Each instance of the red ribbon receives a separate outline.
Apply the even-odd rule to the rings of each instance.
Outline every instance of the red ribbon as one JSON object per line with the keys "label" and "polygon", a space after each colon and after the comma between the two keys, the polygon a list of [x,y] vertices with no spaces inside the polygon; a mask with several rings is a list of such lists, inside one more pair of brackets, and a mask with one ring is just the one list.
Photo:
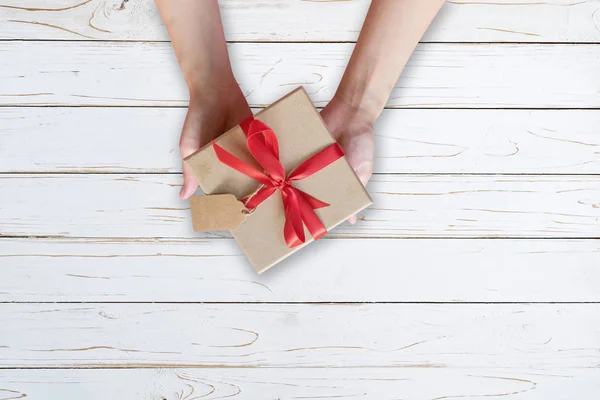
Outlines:
{"label": "red ribbon", "polygon": [[325,235],[327,230],[316,214],[314,210],[325,207],[329,205],[292,186],[291,182],[307,178],[345,155],[338,143],[332,144],[320,152],[306,160],[297,167],[286,177],[285,170],[279,159],[279,147],[276,134],[271,128],[261,121],[249,117],[239,124],[247,138],[247,146],[250,152],[265,171],[262,172],[231,154],[213,141],[212,145],[219,161],[257,181],[263,185],[255,194],[242,200],[249,210],[253,210],[276,191],[280,189],[286,217],[284,229],[284,237],[288,247],[293,248],[305,242],[304,226],[305,224],[312,237],[316,240]]}

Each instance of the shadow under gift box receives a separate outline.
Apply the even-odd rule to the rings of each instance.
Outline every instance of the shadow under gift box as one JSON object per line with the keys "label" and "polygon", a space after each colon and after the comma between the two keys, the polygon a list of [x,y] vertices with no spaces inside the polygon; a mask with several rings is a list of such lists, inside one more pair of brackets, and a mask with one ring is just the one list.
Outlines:
{"label": "shadow under gift box", "polygon": [[[303,87],[299,87],[253,117],[268,125],[275,133],[279,142],[280,160],[287,174],[303,162],[335,142]],[[258,273],[261,273],[314,240],[304,226],[306,242],[293,248],[287,246],[284,235],[285,214],[281,194],[278,189],[274,194],[260,204],[232,234]],[[293,186],[320,200],[330,206],[314,210],[328,231],[370,205],[372,201],[359,179],[343,156],[307,178],[293,182]],[[260,186],[258,182],[219,161],[210,143],[184,160],[192,170],[203,192],[208,195],[229,193],[241,199],[255,192]],[[258,164],[247,148],[245,135],[240,126],[236,126],[215,140],[217,144],[241,160],[262,171],[262,167]],[[203,212],[192,207],[192,214]]]}

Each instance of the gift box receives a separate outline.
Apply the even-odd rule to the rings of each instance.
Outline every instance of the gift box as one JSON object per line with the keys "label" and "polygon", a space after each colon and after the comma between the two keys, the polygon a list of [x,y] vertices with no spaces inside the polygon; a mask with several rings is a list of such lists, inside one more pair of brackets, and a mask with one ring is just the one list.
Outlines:
{"label": "gift box", "polygon": [[205,195],[191,197],[192,220],[195,230],[229,230],[257,272],[262,273],[274,265],[370,205],[372,201],[359,179],[344,157],[342,149],[332,137],[304,89],[300,87],[227,132],[184,160],[189,165]]}

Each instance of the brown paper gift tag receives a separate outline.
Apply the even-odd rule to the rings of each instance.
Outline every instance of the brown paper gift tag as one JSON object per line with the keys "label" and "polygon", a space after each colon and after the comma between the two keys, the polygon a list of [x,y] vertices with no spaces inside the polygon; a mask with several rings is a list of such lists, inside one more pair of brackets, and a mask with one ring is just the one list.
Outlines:
{"label": "brown paper gift tag", "polygon": [[[261,120],[274,130],[279,141],[280,160],[287,173],[304,161],[335,142],[316,109],[303,88],[298,88],[262,111],[255,115],[255,119]],[[372,202],[364,187],[344,157],[338,160],[307,178],[293,182],[294,186],[312,196],[331,205],[314,211],[329,231],[358,212],[369,206]],[[256,270],[261,273],[314,240],[305,228],[306,243],[291,249],[286,245],[283,233],[285,215],[280,192],[276,191],[273,195],[258,206],[238,229],[231,231],[234,237]],[[259,186],[258,182],[229,167],[218,160],[210,143],[184,160],[190,166],[202,190],[207,194],[231,193],[240,199],[257,190]],[[217,144],[243,161],[262,170],[247,149],[245,135],[240,127],[236,126],[215,140]]]}
{"label": "brown paper gift tag", "polygon": [[232,194],[224,194],[220,195],[214,195],[194,196],[190,198],[192,214],[193,227],[195,231],[209,231],[236,230],[246,219],[249,212],[242,202],[238,201]]}

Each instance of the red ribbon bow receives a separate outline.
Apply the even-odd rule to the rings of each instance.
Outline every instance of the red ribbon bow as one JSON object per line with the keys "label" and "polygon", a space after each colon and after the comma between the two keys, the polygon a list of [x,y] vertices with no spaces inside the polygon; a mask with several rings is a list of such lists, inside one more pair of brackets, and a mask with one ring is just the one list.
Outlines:
{"label": "red ribbon bow", "polygon": [[312,237],[316,240],[324,236],[327,230],[316,214],[314,210],[325,207],[329,205],[292,186],[290,182],[307,178],[345,155],[338,143],[332,144],[317,154],[309,158],[297,167],[286,177],[285,170],[279,159],[279,147],[276,134],[271,128],[261,121],[249,117],[239,124],[247,137],[247,146],[250,152],[264,170],[264,173],[234,156],[213,141],[212,145],[219,161],[259,182],[263,185],[254,195],[242,200],[249,210],[253,210],[277,190],[281,190],[286,219],[284,229],[284,235],[287,246],[292,248],[305,242],[304,226],[305,224]]}

